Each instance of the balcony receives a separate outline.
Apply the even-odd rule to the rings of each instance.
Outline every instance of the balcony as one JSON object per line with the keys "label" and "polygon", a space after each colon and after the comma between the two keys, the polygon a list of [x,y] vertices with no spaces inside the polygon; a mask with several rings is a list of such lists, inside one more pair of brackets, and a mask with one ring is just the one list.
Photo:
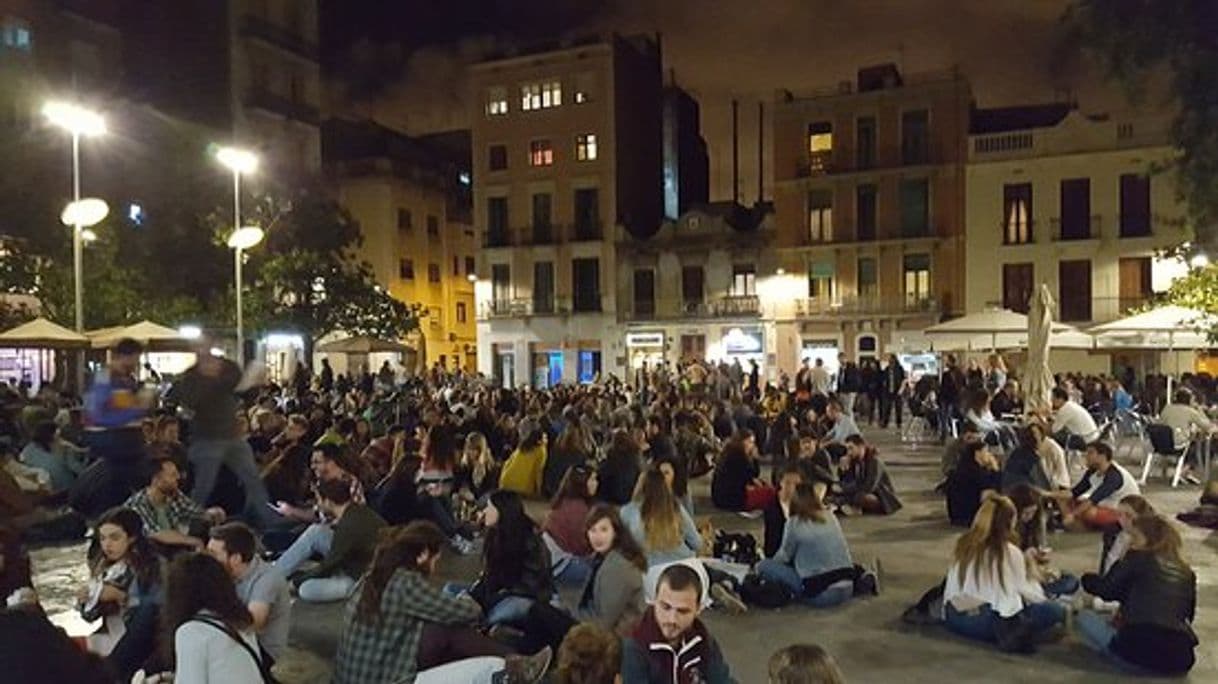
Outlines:
{"label": "balcony", "polygon": [[761,305],[759,297],[754,295],[740,296],[731,295],[703,300],[667,299],[634,301],[625,314],[626,320],[647,321],[741,317],[755,317],[761,315]]}
{"label": "balcony", "polygon": [[1158,222],[1158,217],[1145,214],[1139,214],[1123,213],[1118,216],[1119,236],[1123,238],[1140,237],[1150,237],[1153,233],[1152,224]]}
{"label": "balcony", "polygon": [[549,316],[566,316],[602,312],[604,307],[604,298],[597,294],[582,298],[545,296],[522,298],[499,299],[483,302],[478,310],[479,318],[484,320],[491,319],[522,318]]}
{"label": "balcony", "polygon": [[483,244],[483,248],[498,248],[511,246],[510,233],[505,229],[487,231],[484,235]]}
{"label": "balcony", "polygon": [[243,17],[242,28],[242,33],[246,36],[262,41],[281,49],[289,51],[314,62],[318,61],[319,52],[316,44],[310,42],[303,37],[285,28],[254,15],[247,15]]}
{"label": "balcony", "polygon": [[939,304],[934,297],[912,297],[904,295],[874,296],[859,296],[855,295],[833,298],[824,297],[799,299],[795,300],[795,313],[797,317],[856,315],[902,315],[935,314],[941,310]]}
{"label": "balcony", "polygon": [[559,240],[559,236],[560,232],[556,226],[548,223],[535,223],[526,229],[518,229],[517,233],[521,235],[528,235],[528,239],[527,244],[535,246],[550,245],[556,244]]}
{"label": "balcony", "polygon": [[599,220],[588,220],[574,223],[571,232],[575,241],[598,241],[602,239],[603,234],[602,225]]}
{"label": "balcony", "polygon": [[838,170],[835,166],[831,150],[823,152],[810,153],[808,158],[799,162],[796,171],[796,176],[800,178],[805,178],[833,173]]}
{"label": "balcony", "polygon": [[320,118],[318,109],[310,104],[299,102],[272,92],[268,88],[255,86],[246,93],[245,102],[246,107],[261,109],[270,113],[282,116],[316,126],[320,125]]}
{"label": "balcony", "polygon": [[1050,219],[1051,240],[1055,242],[1066,242],[1099,239],[1102,235],[1102,223],[1100,215],[1090,215],[1085,225],[1065,225],[1060,217],[1054,217]]}
{"label": "balcony", "polygon": [[759,297],[755,295],[729,295],[710,300],[708,304],[709,314],[714,317],[758,316],[761,312],[760,301]]}

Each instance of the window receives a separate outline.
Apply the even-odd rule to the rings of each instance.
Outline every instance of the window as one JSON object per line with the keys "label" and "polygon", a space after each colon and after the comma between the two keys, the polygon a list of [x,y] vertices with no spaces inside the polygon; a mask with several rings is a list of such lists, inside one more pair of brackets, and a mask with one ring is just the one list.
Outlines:
{"label": "window", "polygon": [[465,302],[456,302],[456,322],[461,323],[467,323],[467,310]]}
{"label": "window", "polygon": [[928,110],[914,110],[903,112],[901,121],[902,131],[902,163],[907,164],[921,164],[929,162]]}
{"label": "window", "polygon": [[486,108],[486,115],[493,116],[504,115],[508,113],[507,89],[502,86],[496,86],[488,89],[487,93]]}
{"label": "window", "polygon": [[1150,188],[1150,177],[1137,174],[1121,174],[1120,179],[1119,197],[1120,207],[1120,237],[1135,237],[1151,235]]}
{"label": "window", "polygon": [[552,197],[550,193],[537,193],[532,195],[532,231],[534,244],[545,244],[553,241],[553,235],[551,219]]}
{"label": "window", "polygon": [[813,173],[825,172],[831,164],[833,144],[832,127],[830,122],[816,122],[808,125],[807,140],[809,159],[809,170]]}
{"label": "window", "polygon": [[1091,264],[1090,260],[1064,260],[1059,263],[1059,301],[1060,317],[1063,322],[1084,321],[1092,321],[1092,293]]}
{"label": "window", "polygon": [[509,238],[508,219],[508,210],[507,197],[492,197],[487,199],[487,246],[506,246]]}
{"label": "window", "polygon": [[1003,244],[1010,245],[1027,244],[1033,241],[1032,227],[1033,223],[1032,185],[1028,182],[1018,184],[1004,184],[1003,189]]}
{"label": "window", "polygon": [[439,264],[431,263],[428,266],[428,281],[431,283],[437,283],[441,282],[441,270]]}
{"label": "window", "polygon": [[875,184],[861,184],[856,187],[856,203],[857,241],[872,241],[876,239],[877,225],[877,189]]}
{"label": "window", "polygon": [[508,157],[506,145],[500,144],[495,144],[488,147],[488,166],[490,171],[495,171],[506,170],[508,167]]}
{"label": "window", "polygon": [[578,353],[577,366],[577,379],[580,384],[588,384],[594,382],[601,371],[602,362],[601,359],[602,354],[600,351],[588,350],[580,350]]}
{"label": "window", "polygon": [[574,312],[596,312],[601,310],[599,283],[599,260],[595,258],[578,258],[572,260],[572,278],[574,285]]}
{"label": "window", "polygon": [[399,259],[399,278],[403,280],[413,280],[414,278],[413,260],[406,258]]}
{"label": "window", "polygon": [[859,117],[856,121],[856,169],[869,169],[875,166],[876,158],[876,120],[874,116]]}
{"label": "window", "polygon": [[1118,313],[1122,315],[1130,309],[1144,304],[1153,296],[1152,279],[1152,258],[1148,256],[1120,258],[1118,262],[1119,276],[1119,292]]}
{"label": "window", "polygon": [[904,287],[906,306],[914,307],[930,299],[930,256],[926,254],[910,254],[903,257]]}
{"label": "window", "polygon": [[873,257],[864,257],[858,259],[857,264],[858,275],[857,276],[857,292],[860,299],[872,299],[878,296],[878,283],[877,260]]}
{"label": "window", "polygon": [[754,264],[735,264],[733,267],[733,279],[730,293],[734,296],[752,296],[756,295],[756,276]]}
{"label": "window", "polygon": [[540,140],[535,140],[530,143],[530,166],[548,166],[552,165],[554,161],[552,145],[549,140],[544,139]]}
{"label": "window", "polygon": [[1034,284],[1034,265],[1030,263],[1009,263],[1003,265],[1002,276],[1002,303],[1004,308],[1020,313],[1027,314]]}
{"label": "window", "polygon": [[476,274],[476,263],[475,258],[471,256],[467,256],[465,259],[465,272],[467,276]]}
{"label": "window", "polygon": [[599,192],[597,188],[581,188],[574,191],[575,218],[575,236],[577,240],[595,240],[600,238],[599,203]]}
{"label": "window", "polygon": [[686,305],[687,312],[691,312],[691,306],[700,306],[704,300],[704,272],[702,266],[685,266],[682,270],[682,298]]}
{"label": "window", "polygon": [[453,256],[452,261],[453,266],[452,273],[453,276],[460,276],[460,258],[456,256]]}
{"label": "window", "polygon": [[413,228],[412,214],[409,209],[399,208],[397,211],[397,225],[400,230],[409,230]]}
{"label": "window", "polygon": [[809,241],[813,243],[828,242],[833,241],[832,216],[833,195],[831,190],[813,190],[808,193],[808,231]]}
{"label": "window", "polygon": [[597,139],[595,134],[583,134],[576,137],[576,159],[579,161],[591,161],[597,159]]}
{"label": "window", "polygon": [[1090,187],[1088,178],[1063,179],[1060,184],[1060,216],[1059,239],[1064,240],[1083,240],[1099,236],[1091,234],[1090,200]]}
{"label": "window", "polygon": [[561,106],[561,83],[556,80],[537,83],[526,84],[521,86],[521,110],[528,111]]}
{"label": "window", "polygon": [[808,276],[808,297],[825,302],[831,301],[833,294],[833,282],[835,271],[834,264],[830,262],[814,262],[809,265]]}
{"label": "window", "polygon": [[0,42],[4,47],[25,52],[31,51],[32,45],[32,34],[29,24],[18,18],[8,17],[0,27]]}
{"label": "window", "polygon": [[533,309],[535,313],[554,313],[554,267],[553,262],[534,262],[533,299]]}
{"label": "window", "polygon": [[429,237],[438,237],[439,234],[438,219],[435,215],[428,215],[426,218],[427,233]]}
{"label": "window", "polygon": [[633,276],[633,311],[635,315],[645,317],[655,315],[655,271],[651,269],[635,269]]}
{"label": "window", "polygon": [[902,180],[900,187],[902,237],[925,237],[929,235],[929,185],[926,179]]}
{"label": "window", "polygon": [[506,264],[493,264],[491,268],[492,284],[492,301],[496,313],[506,313],[510,307],[511,297],[510,266]]}

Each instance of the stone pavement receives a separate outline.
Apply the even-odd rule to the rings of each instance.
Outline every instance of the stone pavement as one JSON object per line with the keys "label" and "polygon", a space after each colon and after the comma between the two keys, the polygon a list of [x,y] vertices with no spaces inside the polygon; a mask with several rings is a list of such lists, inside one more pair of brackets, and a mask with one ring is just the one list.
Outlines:
{"label": "stone pavement", "polygon": [[[831,651],[852,684],[904,682],[1100,682],[1136,681],[1114,669],[1070,636],[1030,657],[1003,654],[986,645],[961,640],[940,627],[910,627],[899,621],[900,612],[945,574],[951,547],[959,531],[947,526],[942,499],[929,490],[937,477],[939,447],[932,444],[902,444],[894,431],[865,430],[884,456],[906,508],[889,518],[848,518],[842,524],[856,560],[865,562],[877,556],[883,560],[884,580],[881,595],[825,611],[793,606],[779,611],[755,610],[739,617],[713,611],[704,619],[721,644],[737,680],[745,684],[765,683],[767,658],[774,650],[794,642],[816,642]],[[1197,665],[1186,682],[1218,682],[1218,553],[1218,538],[1205,530],[1181,528],[1186,540],[1186,553],[1197,572],[1199,601],[1195,628],[1201,641]],[[341,605],[313,606],[297,603],[294,608],[293,655],[276,670],[287,684],[320,684],[326,681],[341,620]],[[41,550],[35,553],[36,583],[51,614],[69,609],[72,593],[84,574],[80,547]],[[1061,533],[1051,538],[1056,565],[1078,575],[1096,567],[1100,540],[1093,534]],[[1196,504],[1199,489],[1187,486],[1175,491],[1158,480],[1147,486],[1149,498],[1159,510],[1172,515]],[[441,568],[446,578],[471,578],[478,570],[478,560],[446,555]],[[761,521],[717,512],[712,517],[717,526],[733,531],[750,531],[760,536]],[[695,482],[696,508],[710,511],[708,480]],[[539,505],[530,508],[537,518],[545,509]]]}

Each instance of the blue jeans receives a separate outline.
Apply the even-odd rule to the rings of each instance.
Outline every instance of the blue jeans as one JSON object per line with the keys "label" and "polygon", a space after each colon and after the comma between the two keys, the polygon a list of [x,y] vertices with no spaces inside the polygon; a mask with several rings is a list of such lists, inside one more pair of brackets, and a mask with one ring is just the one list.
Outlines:
{"label": "blue jeans", "polygon": [[[968,613],[959,612],[948,602],[945,606],[945,623],[949,630],[963,637],[989,642],[997,642],[997,628],[999,616],[988,604]],[[1018,615],[1028,620],[1037,632],[1042,632],[1064,622],[1067,608],[1058,603],[1050,601],[1026,605]]]}
{"label": "blue jeans", "polygon": [[[485,615],[484,624],[488,626],[499,624],[511,624],[523,622],[527,617],[530,609],[535,602],[535,599],[521,596],[505,596],[488,609]],[[442,591],[451,596],[458,596],[469,591],[471,585],[452,582],[447,582],[442,587]]]}
{"label": "blue jeans", "polygon": [[308,526],[302,534],[289,546],[275,563],[276,569],[280,571],[284,577],[290,577],[305,562],[316,556],[325,556],[329,551],[333,540],[334,530],[329,524],[315,523]]}
{"label": "blue jeans", "polygon": [[554,574],[556,581],[561,584],[576,586],[582,586],[591,574],[591,565],[587,559],[577,556],[569,556],[555,569]]}
{"label": "blue jeans", "polygon": [[803,579],[798,573],[793,566],[771,559],[761,560],[756,567],[757,574],[768,580],[782,584],[791,589],[801,602],[816,608],[826,608],[836,606],[850,599],[853,595],[853,583],[847,580],[833,584],[816,596],[804,596]]}
{"label": "blue jeans", "polygon": [[1054,597],[1072,594],[1078,591],[1080,584],[1079,579],[1075,576],[1064,572],[1058,579],[1048,582],[1041,583],[1047,596]]}
{"label": "blue jeans", "polygon": [[298,598],[302,601],[308,603],[320,603],[340,601],[347,599],[352,592],[356,584],[356,580],[340,572],[328,577],[308,579],[301,583],[298,589]]}
{"label": "blue jeans", "polygon": [[244,512],[250,521],[261,528],[282,523],[282,517],[268,507],[269,497],[264,483],[259,475],[252,450],[248,443],[242,439],[223,440],[194,440],[188,448],[188,459],[193,467],[194,484],[191,493],[191,498],[202,506],[207,506],[215,485],[221,466],[227,466],[239,480],[245,492]]}
{"label": "blue jeans", "polygon": [[1122,669],[1132,673],[1143,674],[1147,672],[1144,668],[1125,660],[1112,650],[1110,646],[1117,633],[1117,629],[1113,625],[1110,617],[1091,610],[1082,610],[1074,618],[1075,628],[1081,639],[1085,644],[1103,655],[1111,662]]}

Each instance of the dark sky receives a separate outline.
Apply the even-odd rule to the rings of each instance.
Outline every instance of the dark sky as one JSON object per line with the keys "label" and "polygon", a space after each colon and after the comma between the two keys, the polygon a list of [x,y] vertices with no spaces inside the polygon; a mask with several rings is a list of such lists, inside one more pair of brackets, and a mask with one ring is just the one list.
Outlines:
{"label": "dark sky", "polygon": [[1070,91],[1085,111],[1110,111],[1127,106],[1115,88],[1101,83],[1100,74],[1068,40],[1061,19],[1067,0],[323,0],[322,31],[326,58],[333,74],[375,76],[356,80],[367,93],[365,111],[388,123],[419,133],[467,125],[461,74],[464,65],[507,44],[612,30],[662,34],[666,69],[674,69],[677,82],[694,94],[702,105],[703,131],[710,149],[712,199],[731,197],[730,101],[741,100],[741,197],[748,202],[756,197],[757,101],[772,99],[775,89],[806,90],[851,79],[859,66],[892,60],[908,71],[941,70],[957,64],[969,77],[980,107],[1049,101]]}

